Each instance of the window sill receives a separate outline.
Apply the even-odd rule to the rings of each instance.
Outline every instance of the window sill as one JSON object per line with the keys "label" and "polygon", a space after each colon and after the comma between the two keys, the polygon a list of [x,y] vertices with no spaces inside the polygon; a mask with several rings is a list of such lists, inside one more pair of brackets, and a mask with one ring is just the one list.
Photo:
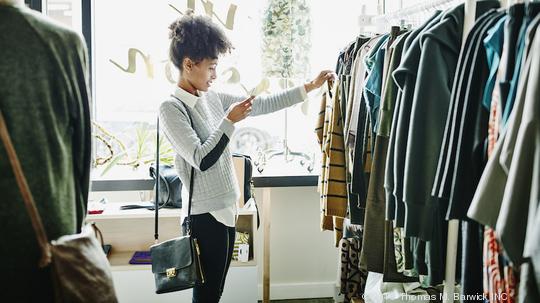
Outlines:
{"label": "window sill", "polygon": [[311,175],[289,176],[266,176],[262,175],[260,176],[254,176],[253,179],[254,186],[257,188],[268,187],[290,187],[313,186],[317,186],[318,180],[318,175]]}
{"label": "window sill", "polygon": [[[108,179],[106,180],[92,180],[91,185],[91,191],[95,192],[112,191],[141,191],[152,190],[154,185],[154,179]],[[317,175],[280,176],[271,176],[259,175],[253,177],[254,186],[257,188],[270,187],[290,187],[313,186],[317,186],[318,179]]]}
{"label": "window sill", "polygon": [[152,190],[154,185],[154,179],[110,179],[108,180],[91,180],[91,192],[117,191],[143,191]]}

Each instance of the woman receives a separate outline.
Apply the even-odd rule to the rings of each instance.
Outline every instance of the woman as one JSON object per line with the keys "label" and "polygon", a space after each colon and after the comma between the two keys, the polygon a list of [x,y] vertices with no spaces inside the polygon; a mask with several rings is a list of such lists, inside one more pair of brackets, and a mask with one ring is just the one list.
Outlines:
{"label": "woman", "polygon": [[[239,190],[234,172],[231,152],[227,146],[235,128],[234,124],[251,115],[259,115],[273,112],[303,101],[307,96],[307,92],[320,87],[324,82],[332,77],[332,71],[323,71],[312,81],[301,86],[269,96],[261,97],[239,97],[208,90],[216,77],[216,67],[218,63],[218,56],[232,50],[232,45],[225,35],[209,18],[187,14],[170,24],[170,59],[180,72],[179,81],[170,99],[163,102],[160,108],[160,117],[164,133],[171,143],[176,155],[175,166],[185,187],[189,188],[191,168],[195,167],[192,203],[192,234],[198,241],[201,252],[201,261],[205,277],[205,283],[193,289],[193,302],[218,302],[222,293],[227,272],[230,264],[235,238],[236,202],[239,198]],[[183,207],[183,216],[186,216],[187,207]]]}

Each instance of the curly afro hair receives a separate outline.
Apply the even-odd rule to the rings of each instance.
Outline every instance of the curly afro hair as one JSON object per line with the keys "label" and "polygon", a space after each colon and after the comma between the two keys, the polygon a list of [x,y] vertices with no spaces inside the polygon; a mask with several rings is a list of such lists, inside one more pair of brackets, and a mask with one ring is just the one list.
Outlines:
{"label": "curly afro hair", "polygon": [[233,47],[223,31],[208,17],[202,16],[194,16],[192,11],[188,11],[185,15],[174,21],[169,27],[170,31],[169,36],[171,40],[169,54],[171,60],[178,69],[182,71],[182,60],[187,57],[197,63],[205,59],[216,59],[220,55],[231,51]]}

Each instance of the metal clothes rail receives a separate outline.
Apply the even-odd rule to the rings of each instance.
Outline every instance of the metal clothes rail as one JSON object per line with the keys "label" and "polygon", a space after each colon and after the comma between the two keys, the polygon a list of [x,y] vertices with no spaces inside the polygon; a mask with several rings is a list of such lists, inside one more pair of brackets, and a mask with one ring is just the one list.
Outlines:
{"label": "metal clothes rail", "polygon": [[380,25],[399,25],[406,24],[417,25],[423,22],[436,10],[443,10],[445,9],[463,2],[463,0],[428,0],[414,5],[403,8],[403,7],[396,11],[377,16],[372,18],[373,24]]}

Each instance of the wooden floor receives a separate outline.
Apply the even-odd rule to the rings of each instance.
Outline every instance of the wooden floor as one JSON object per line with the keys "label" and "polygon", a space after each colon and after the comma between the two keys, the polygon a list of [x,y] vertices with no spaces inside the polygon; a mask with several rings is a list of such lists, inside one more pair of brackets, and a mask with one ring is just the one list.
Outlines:
{"label": "wooden floor", "polygon": [[[302,299],[282,300],[273,300],[270,302],[275,303],[334,303],[334,300],[331,298],[318,298],[316,299]],[[353,299],[352,303],[363,303],[365,302],[361,299]],[[259,303],[261,302],[263,301],[259,301]]]}
{"label": "wooden floor", "polygon": [[[334,300],[331,298],[319,298],[315,299],[301,299],[281,300],[271,300],[272,303],[334,303]],[[259,301],[259,303],[261,302],[263,301]]]}

